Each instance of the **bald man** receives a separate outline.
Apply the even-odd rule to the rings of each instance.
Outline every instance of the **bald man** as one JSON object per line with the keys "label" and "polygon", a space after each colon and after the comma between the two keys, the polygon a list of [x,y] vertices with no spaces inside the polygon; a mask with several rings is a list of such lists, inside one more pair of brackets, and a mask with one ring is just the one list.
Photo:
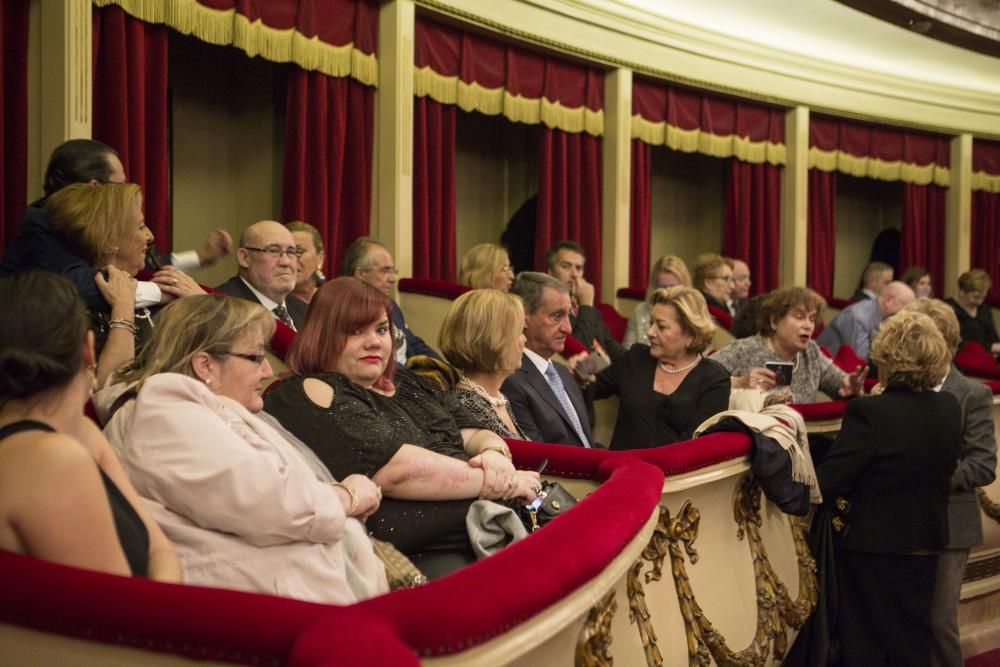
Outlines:
{"label": "bald man", "polygon": [[823,331],[817,339],[817,343],[828,348],[832,354],[836,354],[841,345],[850,345],[861,359],[867,359],[871,340],[883,320],[891,316],[913,301],[915,297],[913,290],[903,282],[894,281],[888,283],[875,299],[866,299],[853,304],[841,311]]}
{"label": "bald man", "polygon": [[274,221],[262,221],[249,226],[240,237],[237,255],[239,274],[217,288],[225,293],[260,303],[273,313],[276,318],[297,331],[304,322],[308,305],[296,299],[285,299],[295,287],[298,258],[297,246],[291,233],[282,223]]}

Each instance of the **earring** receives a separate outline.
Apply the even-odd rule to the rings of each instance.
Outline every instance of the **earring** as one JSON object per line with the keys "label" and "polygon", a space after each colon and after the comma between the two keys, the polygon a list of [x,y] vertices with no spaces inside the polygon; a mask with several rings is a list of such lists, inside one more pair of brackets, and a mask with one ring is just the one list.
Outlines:
{"label": "earring", "polygon": [[208,387],[210,387],[211,383],[211,378],[207,378],[204,380],[204,384]]}
{"label": "earring", "polygon": [[322,284],[326,281],[326,277],[321,269],[317,268],[314,273],[315,280],[318,284]]}

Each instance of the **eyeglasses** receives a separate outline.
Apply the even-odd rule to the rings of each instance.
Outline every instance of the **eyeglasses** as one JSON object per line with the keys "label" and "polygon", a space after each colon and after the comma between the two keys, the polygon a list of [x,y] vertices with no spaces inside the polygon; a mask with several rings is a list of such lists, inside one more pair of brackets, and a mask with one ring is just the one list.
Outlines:
{"label": "eyeglasses", "polygon": [[285,248],[275,245],[265,248],[261,248],[242,246],[246,250],[263,253],[274,259],[279,259],[282,255],[286,255],[291,259],[299,259],[305,250],[294,247]]}
{"label": "eyeglasses", "polygon": [[390,276],[399,276],[399,270],[394,267],[383,267],[381,268],[372,268],[364,269],[365,273],[372,272],[377,272],[383,276],[387,278]]}
{"label": "eyeglasses", "polygon": [[714,276],[709,279],[716,280],[721,280],[727,282],[735,282],[735,279],[731,276]]}
{"label": "eyeglasses", "polygon": [[229,356],[241,358],[252,362],[258,365],[262,364],[266,358],[266,354],[264,353],[248,354],[229,351],[222,351],[215,354],[222,356]]}

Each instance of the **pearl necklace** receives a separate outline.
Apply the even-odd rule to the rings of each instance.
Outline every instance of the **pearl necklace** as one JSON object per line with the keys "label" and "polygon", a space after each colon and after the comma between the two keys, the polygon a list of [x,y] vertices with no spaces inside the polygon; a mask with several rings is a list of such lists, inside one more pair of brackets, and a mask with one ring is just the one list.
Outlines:
{"label": "pearl necklace", "polygon": [[669,374],[679,374],[689,370],[698,364],[702,357],[700,353],[691,364],[689,364],[680,368],[672,369],[666,366],[663,361],[659,361],[658,365],[660,369]]}
{"label": "pearl necklace", "polygon": [[506,397],[502,394],[496,397],[489,394],[486,389],[460,372],[460,377],[459,384],[463,384],[468,388],[488,401],[493,408],[504,407],[507,403]]}

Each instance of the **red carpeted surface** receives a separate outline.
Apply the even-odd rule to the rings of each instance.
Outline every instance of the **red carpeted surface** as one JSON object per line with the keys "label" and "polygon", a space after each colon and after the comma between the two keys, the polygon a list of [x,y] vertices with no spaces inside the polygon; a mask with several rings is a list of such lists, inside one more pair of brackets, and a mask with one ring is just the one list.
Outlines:
{"label": "red carpeted surface", "polygon": [[1000,667],[1000,648],[998,648],[983,654],[968,658],[964,662],[965,667]]}

